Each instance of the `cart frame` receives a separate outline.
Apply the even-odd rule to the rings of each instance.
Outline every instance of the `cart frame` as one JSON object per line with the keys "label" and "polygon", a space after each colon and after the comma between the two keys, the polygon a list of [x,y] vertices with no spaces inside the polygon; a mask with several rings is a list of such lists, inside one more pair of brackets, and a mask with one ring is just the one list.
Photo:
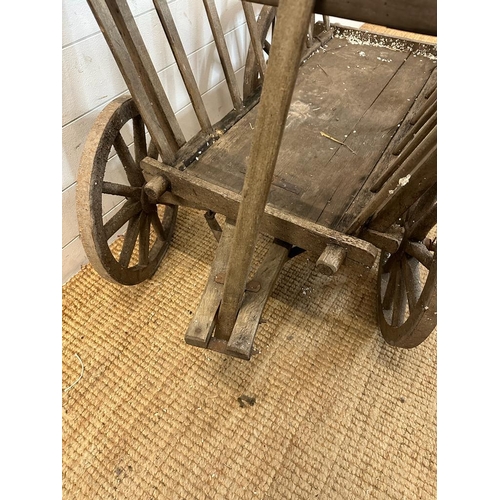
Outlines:
{"label": "cart frame", "polygon": [[[153,1],[188,92],[201,129],[195,137],[186,141],[154,68],[126,0],[87,0],[117,62],[131,94],[117,99],[100,121],[125,119],[116,118],[126,106],[134,122],[134,131],[139,129],[142,120],[153,139],[148,148],[144,134],[137,135],[134,168],[123,146],[114,139],[113,145],[122,160],[131,185],[129,212],[104,225],[93,212],[96,194],[94,186],[99,184],[102,194],[110,185],[101,186],[104,173],[95,166],[103,160],[100,148],[110,131],[89,140],[83,154],[78,183],[78,212],[82,241],[92,263],[103,276],[123,284],[133,284],[149,277],[158,266],[168,246],[175,222],[176,206],[186,206],[202,210],[219,243],[206,288],[185,337],[187,343],[249,360],[260,318],[284,262],[303,251],[309,251],[317,260],[318,271],[333,275],[346,260],[369,268],[375,263],[380,251],[397,256],[404,241],[406,251],[425,264],[434,283],[413,297],[413,307],[422,301],[417,326],[426,323],[425,333],[397,333],[404,325],[398,325],[394,334],[390,324],[384,338],[396,345],[410,347],[421,342],[435,325],[435,277],[437,262],[437,240],[410,241],[402,228],[393,225],[401,216],[432,193],[436,182],[437,126],[432,119],[433,80],[422,92],[407,120],[413,124],[422,122],[413,134],[397,133],[390,144],[407,156],[383,171],[365,198],[365,204],[344,233],[276,208],[268,203],[268,197],[298,71],[301,63],[342,29],[330,26],[328,14],[344,13],[347,2],[300,0],[281,1],[261,0],[266,5],[256,20],[251,2],[242,1],[251,40],[248,59],[252,61],[245,77],[246,95],[240,96],[214,0],[203,0],[234,107],[220,123],[211,124],[167,2],[163,0]],[[257,120],[242,192],[236,193],[190,174],[188,167],[258,103]],[[111,276],[104,257],[95,249],[103,247],[122,221],[137,217],[134,239],[142,253],[132,282]],[[402,11],[395,8],[401,3],[392,0],[388,7],[395,27],[428,33],[435,31],[432,16],[432,2],[425,0],[410,2],[428,8],[413,22],[410,8]],[[249,282],[249,274],[257,237],[260,232],[270,235],[274,242],[256,274]],[[272,51],[266,63],[263,50],[270,16],[275,16],[277,7],[278,17],[272,39]],[[162,238],[153,260],[148,244],[150,234],[146,219]],[[360,1],[366,20],[379,22],[380,12]],[[154,206],[172,207],[168,220],[158,220]],[[324,14],[323,28],[315,34],[314,11]],[[402,296],[401,285],[386,284],[391,295]],[[216,221],[215,213],[225,216],[224,230]],[[434,48],[413,42],[413,50]],[[400,182],[405,175],[413,180],[408,187]],[[412,302],[407,284],[408,304]],[[141,208],[145,215],[137,216]]]}

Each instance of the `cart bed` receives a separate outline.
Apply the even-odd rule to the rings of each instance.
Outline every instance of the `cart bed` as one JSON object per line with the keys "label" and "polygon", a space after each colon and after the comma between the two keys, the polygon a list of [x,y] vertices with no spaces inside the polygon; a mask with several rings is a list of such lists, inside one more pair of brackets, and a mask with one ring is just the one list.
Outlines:
{"label": "cart bed", "polygon": [[[364,183],[383,154],[401,122],[436,67],[436,61],[431,58],[385,47],[352,43],[345,39],[332,38],[326,46],[311,57],[301,66],[294,92],[268,202],[297,216],[343,232],[348,224],[344,216],[349,207],[355,206],[353,216],[363,208],[363,204],[353,204]],[[192,175],[239,193],[243,186],[246,165],[250,151],[257,112],[256,106],[194,162],[188,167]],[[341,145],[322,135],[322,132],[346,144]]]}

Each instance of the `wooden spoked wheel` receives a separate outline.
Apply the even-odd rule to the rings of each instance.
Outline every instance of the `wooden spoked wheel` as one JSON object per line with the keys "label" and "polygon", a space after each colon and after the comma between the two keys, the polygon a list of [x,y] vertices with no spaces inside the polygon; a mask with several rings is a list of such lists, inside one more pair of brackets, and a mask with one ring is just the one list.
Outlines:
{"label": "wooden spoked wheel", "polygon": [[403,240],[397,252],[391,255],[383,252],[379,268],[378,287],[378,319],[383,338],[391,345],[404,348],[412,348],[423,342],[433,331],[437,322],[437,240],[436,231],[437,211],[436,186],[433,186],[404,213],[397,224],[404,232]]}
{"label": "wooden spoked wheel", "polygon": [[[271,47],[272,35],[274,28],[276,17],[276,7],[263,6],[257,20],[258,34],[266,62],[269,57]],[[258,87],[262,85],[262,80],[260,76],[259,68],[253,47],[250,45],[245,65],[243,95],[244,99],[254,94]]]}
{"label": "wooden spoked wheel", "polygon": [[145,179],[139,165],[149,150],[149,156],[158,157],[154,144],[150,143],[148,149],[146,128],[134,102],[130,96],[123,96],[112,101],[99,115],[88,137],[82,157],[77,182],[77,211],[81,240],[90,262],[100,275],[110,281],[124,285],[135,285],[151,277],[157,269],[167,250],[173,234],[177,212],[176,206],[151,203],[144,189]]}

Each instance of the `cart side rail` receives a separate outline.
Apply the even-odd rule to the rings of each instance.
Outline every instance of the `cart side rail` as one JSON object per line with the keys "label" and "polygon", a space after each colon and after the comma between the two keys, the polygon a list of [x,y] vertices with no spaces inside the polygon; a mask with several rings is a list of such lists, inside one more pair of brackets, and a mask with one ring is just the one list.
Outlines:
{"label": "cart side rail", "polygon": [[[316,13],[384,26],[395,29],[434,36],[437,36],[437,0],[316,0],[314,8]],[[249,0],[254,2],[272,6],[279,6],[279,0]]]}
{"label": "cart side rail", "polygon": [[[152,61],[127,0],[87,0],[139,111],[153,140],[154,148],[147,153],[155,158],[159,152],[165,164],[174,165],[186,157],[186,152],[192,149],[186,140]],[[252,81],[245,81],[243,97],[238,84],[226,42],[222,25],[214,0],[203,0],[204,11],[208,20],[233,106],[232,114],[240,118],[254,106],[264,78],[267,62],[263,47],[269,23],[276,8],[265,6],[256,17],[252,2],[241,1],[250,38],[245,74],[245,80],[251,77]],[[219,123],[213,123],[210,119],[192,68],[167,0],[153,0],[154,7],[175,60],[200,127],[198,135],[189,141],[199,143],[206,139],[211,143],[227,130],[218,129]],[[313,40],[312,27],[310,36],[305,40],[303,58],[307,56],[324,41],[322,36]],[[250,66],[254,71],[247,71]]]}

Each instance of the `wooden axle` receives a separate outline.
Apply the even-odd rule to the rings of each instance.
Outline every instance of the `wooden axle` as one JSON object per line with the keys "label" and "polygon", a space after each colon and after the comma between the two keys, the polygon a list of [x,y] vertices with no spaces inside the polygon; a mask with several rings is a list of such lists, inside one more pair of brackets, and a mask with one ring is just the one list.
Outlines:
{"label": "wooden axle", "polygon": [[327,276],[331,276],[337,272],[344,261],[347,253],[346,249],[336,245],[327,245],[325,249],[319,258],[316,263],[316,269],[321,273]]}

